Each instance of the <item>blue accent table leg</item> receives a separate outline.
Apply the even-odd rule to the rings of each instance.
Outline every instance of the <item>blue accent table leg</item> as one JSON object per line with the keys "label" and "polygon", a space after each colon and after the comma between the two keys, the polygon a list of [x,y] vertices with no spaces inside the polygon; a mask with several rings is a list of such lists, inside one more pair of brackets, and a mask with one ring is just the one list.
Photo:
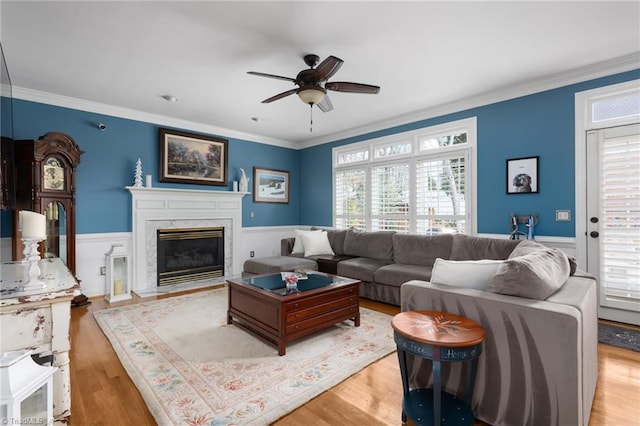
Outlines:
{"label": "blue accent table leg", "polygon": [[442,388],[441,377],[441,372],[440,351],[436,350],[433,354],[432,366],[433,378],[434,420],[434,426],[440,426],[441,420],[441,412],[442,396],[441,392]]}
{"label": "blue accent table leg", "polygon": [[398,347],[397,353],[398,355],[400,371],[402,380],[403,388],[403,405],[401,419],[403,425],[406,424],[407,418],[406,413],[404,409],[404,403],[409,393],[409,389],[407,371],[406,356],[406,352]]}

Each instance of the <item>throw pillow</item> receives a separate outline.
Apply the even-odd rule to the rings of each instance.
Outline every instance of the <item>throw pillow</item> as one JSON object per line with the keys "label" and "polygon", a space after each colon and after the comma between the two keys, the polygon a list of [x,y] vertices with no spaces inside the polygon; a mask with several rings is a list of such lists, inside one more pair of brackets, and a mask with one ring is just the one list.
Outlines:
{"label": "throw pillow", "polygon": [[[522,256],[536,251],[542,249],[546,249],[547,247],[541,244],[531,240],[522,240],[513,250],[509,256],[509,259]],[[570,275],[573,276],[577,269],[577,261],[575,257],[566,255],[568,259],[570,266]]]}
{"label": "throw pillow", "polygon": [[570,267],[568,259],[565,253],[558,249],[541,249],[522,256],[508,259],[500,266],[490,282],[488,291],[496,293],[540,300],[544,300],[557,291],[569,278]]}
{"label": "throw pillow", "polygon": [[291,254],[304,254],[304,249],[302,241],[299,236],[306,233],[316,232],[315,233],[323,232],[320,230],[307,231],[303,230],[295,230],[294,232],[295,240],[293,248]]}
{"label": "throw pillow", "polygon": [[437,258],[433,267],[430,282],[437,284],[443,284],[457,287],[470,288],[481,290],[486,290],[491,279],[504,261],[500,260],[453,261]]}
{"label": "throw pillow", "polygon": [[334,255],[334,253],[329,242],[327,232],[322,231],[318,232],[301,233],[300,238],[304,247],[304,255],[305,257],[317,255]]}

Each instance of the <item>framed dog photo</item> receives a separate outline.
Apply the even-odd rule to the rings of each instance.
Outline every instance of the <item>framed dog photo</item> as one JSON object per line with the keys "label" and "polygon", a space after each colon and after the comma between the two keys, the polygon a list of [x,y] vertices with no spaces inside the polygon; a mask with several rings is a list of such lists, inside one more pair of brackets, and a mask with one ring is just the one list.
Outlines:
{"label": "framed dog photo", "polygon": [[288,171],[277,170],[254,167],[253,180],[254,184],[253,197],[253,202],[274,203],[289,203],[289,195],[290,179]]}
{"label": "framed dog photo", "polygon": [[539,193],[539,156],[531,157],[512,159],[506,159],[507,168],[506,189],[507,194],[514,194]]}

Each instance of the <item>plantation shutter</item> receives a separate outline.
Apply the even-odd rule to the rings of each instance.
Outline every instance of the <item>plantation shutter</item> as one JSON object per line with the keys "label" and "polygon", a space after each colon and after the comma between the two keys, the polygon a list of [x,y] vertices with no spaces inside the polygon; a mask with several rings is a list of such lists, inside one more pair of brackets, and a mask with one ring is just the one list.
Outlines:
{"label": "plantation shutter", "polygon": [[392,230],[402,232],[409,232],[409,216],[410,212],[409,199],[409,163],[401,163],[399,164],[386,164],[381,166],[377,166],[372,169],[371,185],[372,231],[383,230]]}
{"label": "plantation shutter", "polygon": [[599,242],[600,246],[600,270],[606,299],[623,300],[636,303],[640,302],[640,137],[635,134],[626,136],[603,139],[600,145],[600,217],[601,221]]}
{"label": "plantation shutter", "polygon": [[417,230],[418,234],[436,234],[446,232],[465,232],[467,211],[466,204],[467,159],[466,151],[462,153],[450,153],[417,161],[416,169],[416,208]]}
{"label": "plantation shutter", "polygon": [[335,226],[339,228],[347,228],[352,227],[362,230],[366,230],[366,169],[353,169],[336,172],[335,177]]}

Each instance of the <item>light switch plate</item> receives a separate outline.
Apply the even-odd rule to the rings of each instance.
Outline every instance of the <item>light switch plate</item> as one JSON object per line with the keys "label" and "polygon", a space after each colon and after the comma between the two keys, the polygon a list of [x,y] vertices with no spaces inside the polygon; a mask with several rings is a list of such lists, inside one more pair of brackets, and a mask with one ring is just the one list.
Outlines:
{"label": "light switch plate", "polygon": [[556,210],[556,221],[570,221],[571,219],[571,211],[569,210]]}

